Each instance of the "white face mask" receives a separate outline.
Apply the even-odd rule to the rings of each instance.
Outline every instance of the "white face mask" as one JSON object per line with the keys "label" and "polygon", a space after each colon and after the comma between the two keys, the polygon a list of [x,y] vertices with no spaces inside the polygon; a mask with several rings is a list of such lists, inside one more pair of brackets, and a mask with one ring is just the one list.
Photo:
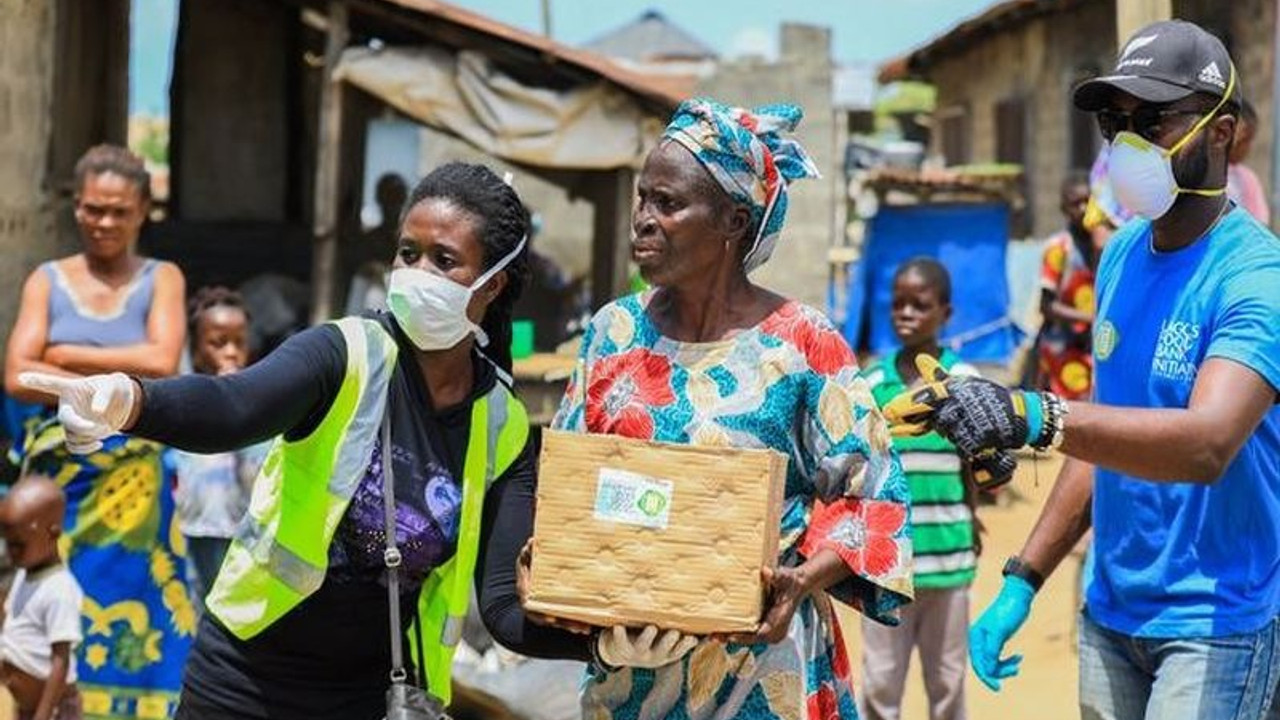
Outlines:
{"label": "white face mask", "polygon": [[1179,194],[1191,194],[1214,196],[1225,193],[1226,188],[1206,189],[1179,188],[1173,171],[1172,157],[1202,130],[1231,95],[1235,80],[1235,70],[1233,65],[1226,91],[1217,105],[1197,122],[1180,140],[1167,150],[1128,130],[1118,132],[1112,140],[1108,161],[1108,172],[1115,195],[1121,204],[1134,213],[1151,220],[1159,219],[1172,208]]}
{"label": "white face mask", "polygon": [[514,250],[482,275],[469,286],[462,285],[446,277],[418,268],[397,268],[390,273],[388,281],[387,304],[393,316],[415,346],[425,351],[441,350],[453,347],[474,332],[481,346],[488,345],[488,338],[484,331],[467,317],[467,309],[474,293],[514,260],[523,249],[527,241],[526,235]]}

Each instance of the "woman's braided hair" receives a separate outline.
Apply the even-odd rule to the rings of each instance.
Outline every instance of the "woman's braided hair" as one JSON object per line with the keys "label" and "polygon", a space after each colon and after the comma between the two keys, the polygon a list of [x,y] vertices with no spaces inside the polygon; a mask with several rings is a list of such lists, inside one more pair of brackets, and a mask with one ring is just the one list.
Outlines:
{"label": "woman's braided hair", "polygon": [[249,311],[243,297],[240,293],[223,286],[205,286],[196,291],[188,303],[188,339],[193,353],[198,345],[198,327],[200,318],[209,310],[220,307],[239,309],[249,320]]}
{"label": "woman's braided hair", "polygon": [[[529,213],[514,189],[484,165],[451,162],[441,166],[422,179],[412,191],[401,218],[401,227],[409,212],[422,201],[433,198],[448,200],[475,217],[484,249],[484,269],[487,270],[512,252],[527,235],[530,227]],[[512,368],[511,350],[513,307],[525,287],[529,273],[528,244],[506,267],[507,283],[503,291],[488,307],[481,326],[490,339],[484,352],[508,374]]]}

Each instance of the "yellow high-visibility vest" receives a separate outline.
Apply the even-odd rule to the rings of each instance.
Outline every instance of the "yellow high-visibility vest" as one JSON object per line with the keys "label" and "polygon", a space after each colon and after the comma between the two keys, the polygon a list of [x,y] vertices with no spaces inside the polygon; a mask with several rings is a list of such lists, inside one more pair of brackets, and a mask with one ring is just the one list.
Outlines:
{"label": "yellow high-visibility vest", "polygon": [[[208,609],[236,638],[252,639],[321,587],[327,570],[329,545],[377,445],[391,378],[399,351],[394,340],[376,320],[349,317],[336,322],[347,348],[347,366],[340,389],[326,415],[312,433],[293,442],[277,437],[254,485],[249,509],[233,540],[206,602]],[[454,557],[433,571],[424,583],[419,600],[418,622],[424,639],[424,665],[431,693],[447,703],[451,695],[451,666],[470,599],[472,579],[478,555],[484,495],[489,485],[513,463],[525,446],[528,434],[527,412],[500,380],[490,392],[473,403],[470,434],[465,456],[458,540]]]}

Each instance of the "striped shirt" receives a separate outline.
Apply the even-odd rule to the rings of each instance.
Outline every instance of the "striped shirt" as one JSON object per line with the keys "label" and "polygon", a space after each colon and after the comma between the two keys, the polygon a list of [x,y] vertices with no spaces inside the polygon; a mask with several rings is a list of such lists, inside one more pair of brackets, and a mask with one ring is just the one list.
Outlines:
{"label": "striped shirt", "polygon": [[[961,459],[953,445],[935,432],[919,437],[895,437],[892,442],[899,455],[910,487],[915,565],[915,586],[925,588],[950,588],[968,585],[975,577],[976,559],[972,508],[966,503]],[[907,388],[896,367],[898,353],[894,352],[868,367],[863,373],[878,405],[882,407]],[[943,368],[956,375],[978,375],[976,369],[960,361],[954,353],[944,349],[939,359]]]}

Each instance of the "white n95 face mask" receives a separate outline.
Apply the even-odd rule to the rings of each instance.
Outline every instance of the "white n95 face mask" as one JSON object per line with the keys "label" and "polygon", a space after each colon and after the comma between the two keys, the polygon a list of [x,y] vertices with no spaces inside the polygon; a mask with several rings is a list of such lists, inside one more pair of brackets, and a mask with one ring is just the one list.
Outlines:
{"label": "white n95 face mask", "polygon": [[1167,150],[1128,130],[1118,132],[1112,140],[1108,160],[1108,174],[1116,197],[1122,205],[1137,215],[1153,220],[1160,218],[1172,208],[1179,194],[1194,194],[1206,196],[1223,195],[1227,188],[1197,189],[1179,187],[1173,171],[1172,157],[1200,132],[1216,114],[1231,95],[1235,81],[1235,69],[1232,65],[1229,81],[1224,95],[1215,107],[1201,118],[1180,140]]}
{"label": "white n95 face mask", "polygon": [[467,309],[474,293],[515,259],[523,249],[527,241],[526,235],[514,250],[468,286],[460,284],[444,276],[418,268],[399,268],[390,272],[388,281],[387,304],[394,318],[415,346],[424,351],[444,350],[455,346],[473,332],[481,346],[488,345],[488,338],[484,331],[467,317]]}

